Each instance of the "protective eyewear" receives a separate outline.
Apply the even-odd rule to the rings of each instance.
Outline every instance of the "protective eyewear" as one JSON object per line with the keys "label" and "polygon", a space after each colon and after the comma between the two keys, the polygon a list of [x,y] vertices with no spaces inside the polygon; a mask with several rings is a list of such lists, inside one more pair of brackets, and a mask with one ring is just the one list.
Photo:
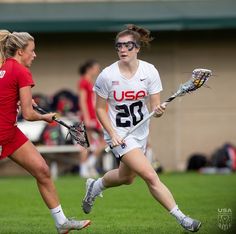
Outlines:
{"label": "protective eyewear", "polygon": [[133,47],[138,48],[140,47],[133,41],[129,41],[127,42],[117,42],[115,45],[115,47],[117,51],[121,51],[121,50],[123,47],[127,49],[129,51],[131,51],[135,48]]}

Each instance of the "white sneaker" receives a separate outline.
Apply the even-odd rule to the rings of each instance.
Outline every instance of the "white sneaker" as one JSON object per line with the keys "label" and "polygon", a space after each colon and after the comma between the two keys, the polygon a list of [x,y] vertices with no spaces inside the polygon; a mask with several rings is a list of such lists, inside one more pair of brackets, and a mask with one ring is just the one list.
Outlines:
{"label": "white sneaker", "polygon": [[86,185],[86,194],[82,202],[82,208],[85,214],[86,212],[86,214],[90,213],[94,202],[97,196],[103,197],[102,196],[102,192],[98,194],[93,194],[93,192],[92,192],[94,184],[96,180],[91,178],[89,178],[88,180],[87,178]]}
{"label": "white sneaker", "polygon": [[87,227],[91,224],[91,221],[89,220],[85,220],[79,221],[72,219],[67,219],[67,221],[63,224],[59,226],[55,227],[57,228],[57,232],[60,234],[65,234],[69,233],[70,230],[80,230]]}
{"label": "white sneaker", "polygon": [[199,221],[186,216],[186,217],[183,218],[180,223],[183,228],[187,230],[192,232],[196,232],[200,229],[201,225],[201,222]]}

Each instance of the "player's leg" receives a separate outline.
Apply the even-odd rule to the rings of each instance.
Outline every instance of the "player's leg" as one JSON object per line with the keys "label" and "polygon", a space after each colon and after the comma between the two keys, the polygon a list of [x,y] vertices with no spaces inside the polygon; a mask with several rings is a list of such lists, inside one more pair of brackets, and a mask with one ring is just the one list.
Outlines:
{"label": "player's leg", "polygon": [[131,137],[125,140],[125,148],[121,145],[113,148],[112,151],[115,157],[119,160],[120,160],[120,164],[118,169],[115,169],[108,172],[103,176],[103,184],[106,188],[118,186],[124,184],[131,184],[135,178],[136,174],[127,164],[123,162],[123,158],[126,153],[131,151],[136,148],[143,147],[139,145],[141,143],[137,141]]}
{"label": "player's leg", "polygon": [[97,128],[92,128],[91,131],[90,148],[90,153],[87,161],[88,163],[89,172],[90,176],[88,177],[97,178],[99,175],[97,168],[98,162],[101,155],[104,149],[104,147],[102,148],[101,144],[100,146],[99,136],[100,138],[99,133],[96,129]]}
{"label": "player's leg", "polygon": [[100,145],[99,138],[100,137],[99,134],[96,129],[92,128],[87,128],[87,132],[90,144],[90,148],[88,149],[83,149],[80,153],[79,158],[80,172],[80,176],[83,178],[88,178],[93,177],[91,178],[96,178],[99,176],[96,166],[98,159],[105,147],[105,146]]}
{"label": "player's leg", "polygon": [[103,167],[103,162],[104,150],[106,147],[106,143],[104,139],[103,138],[103,132],[96,130],[95,133],[95,138],[93,152],[92,152],[96,160],[94,164],[95,172],[95,176],[97,171],[97,176],[98,178],[99,174],[104,174],[106,172]]}
{"label": "player's leg", "polygon": [[[135,174],[132,170],[123,163],[121,162],[118,169],[114,169],[110,171],[107,172],[103,177],[96,180],[92,179],[88,179],[86,183],[86,193],[84,198],[82,202],[82,208],[85,213],[90,213],[94,202],[96,198],[96,197],[101,196],[103,190],[107,188],[112,187],[119,186],[123,184],[131,184],[134,179],[136,175]],[[137,142],[131,138],[130,138],[126,140],[126,147],[119,146],[115,147],[112,149],[113,153],[118,160],[120,160],[125,153],[138,146]]]}
{"label": "player's leg", "polygon": [[36,178],[37,184],[40,192],[47,206],[51,209],[59,205],[59,201],[54,184],[53,183],[50,176],[50,172],[48,166],[45,161],[30,141],[28,141],[24,144],[14,152],[10,158],[29,172],[32,176]]}
{"label": "player's leg", "polygon": [[87,220],[83,221],[69,220],[65,216],[61,207],[55,187],[50,175],[50,171],[45,161],[36,149],[34,145],[29,141],[27,141],[13,153],[9,158],[25,169],[36,179],[39,190],[43,199],[50,210],[55,222],[59,234],[60,233],[65,233],[70,230],[78,230],[83,228],[89,225],[91,221]]}
{"label": "player's leg", "polygon": [[97,196],[102,196],[102,191],[107,188],[119,186],[125,184],[127,185],[132,183],[136,175],[133,171],[122,162],[120,162],[119,168],[107,172],[103,177],[96,180],[92,179],[88,179],[86,183],[86,194],[82,202],[82,208],[85,213],[90,213],[95,200]]}
{"label": "player's leg", "polygon": [[81,150],[81,153],[80,151],[78,158],[79,156],[79,162],[80,170],[79,172],[81,177],[84,178],[88,178],[90,177],[89,170],[88,161],[88,157],[89,153],[87,148],[86,150],[85,148]]}
{"label": "player's leg", "polygon": [[148,186],[149,189],[154,198],[160,202],[167,210],[170,210],[176,205],[174,199],[172,195],[168,189],[159,179],[157,174],[146,157],[145,156],[140,148],[137,148],[130,151],[123,156],[122,161],[130,168],[134,171],[141,177],[142,177]]}
{"label": "player's leg", "polygon": [[[118,168],[107,172],[101,179],[102,179],[102,184],[104,188],[116,187],[122,185],[128,185],[132,184],[136,176],[136,173],[133,171],[125,164],[121,161]],[[96,192],[96,184],[95,182],[94,189]]]}
{"label": "player's leg", "polygon": [[122,160],[130,169],[138,174],[146,183],[153,197],[163,205],[177,220],[184,228],[190,231],[198,231],[201,224],[199,221],[190,218],[185,216],[179,209],[171,193],[167,187],[161,182],[158,176],[148,160],[145,156],[140,148],[137,148],[130,151],[123,156]]}

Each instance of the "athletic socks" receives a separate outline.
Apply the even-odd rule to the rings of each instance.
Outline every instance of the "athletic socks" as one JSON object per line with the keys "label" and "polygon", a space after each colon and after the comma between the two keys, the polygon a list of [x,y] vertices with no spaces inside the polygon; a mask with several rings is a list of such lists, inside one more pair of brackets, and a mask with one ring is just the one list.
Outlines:
{"label": "athletic socks", "polygon": [[184,217],[185,219],[186,215],[184,215],[178,207],[177,204],[170,212],[170,214],[174,216],[180,224],[183,219]]}
{"label": "athletic socks", "polygon": [[96,156],[92,155],[90,155],[86,161],[80,163],[80,176],[83,178],[91,178],[89,177],[95,178],[99,176],[97,171],[96,168],[96,164],[97,160]]}
{"label": "athletic socks", "polygon": [[105,191],[105,186],[103,184],[103,180],[104,179],[100,178],[96,180],[93,187],[93,195],[97,195],[100,194],[104,189]]}
{"label": "athletic socks", "polygon": [[65,223],[67,219],[65,215],[64,214],[63,209],[62,211],[61,205],[57,206],[56,208],[50,209],[51,214],[54,220],[57,227]]}
{"label": "athletic socks", "polygon": [[80,164],[80,176],[83,178],[89,178],[90,176],[89,171],[89,167],[87,161],[86,161]]}
{"label": "athletic socks", "polygon": [[89,167],[95,168],[97,160],[96,156],[92,154],[88,157],[87,162]]}

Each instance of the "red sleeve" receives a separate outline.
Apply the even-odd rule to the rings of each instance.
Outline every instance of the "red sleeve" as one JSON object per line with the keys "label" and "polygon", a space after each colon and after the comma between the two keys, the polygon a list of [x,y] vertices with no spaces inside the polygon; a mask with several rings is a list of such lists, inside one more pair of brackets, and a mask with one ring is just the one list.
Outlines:
{"label": "red sleeve", "polygon": [[29,71],[30,70],[24,67],[21,67],[19,70],[18,77],[17,75],[18,81],[18,87],[21,88],[26,86],[30,86],[33,87],[34,85],[34,83],[31,72]]}

